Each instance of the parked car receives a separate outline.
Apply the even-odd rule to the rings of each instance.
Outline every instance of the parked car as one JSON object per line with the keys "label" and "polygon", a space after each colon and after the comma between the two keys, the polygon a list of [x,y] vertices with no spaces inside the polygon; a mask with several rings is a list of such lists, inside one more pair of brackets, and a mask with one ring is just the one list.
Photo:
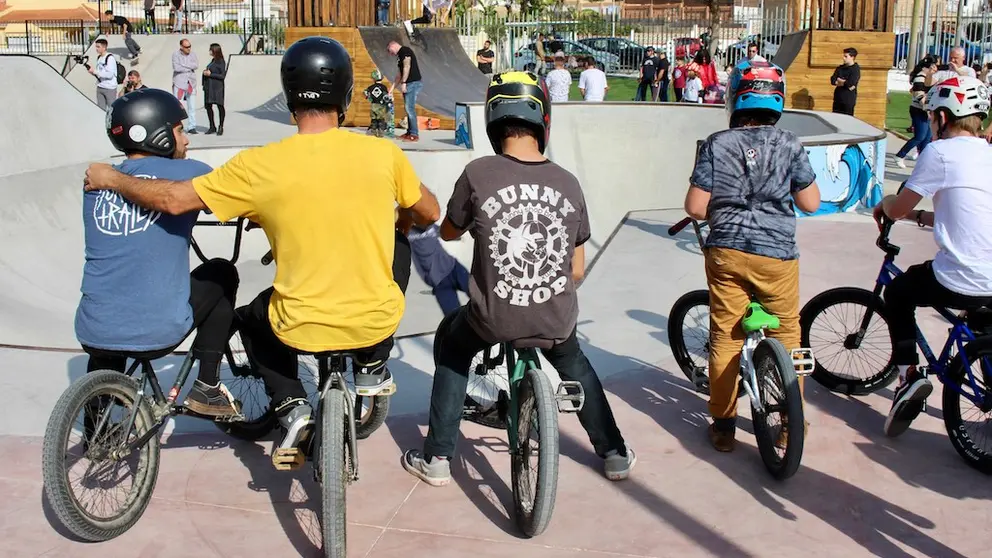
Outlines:
{"label": "parked car", "polygon": [[[956,37],[954,33],[943,32],[936,37],[931,33],[928,38],[928,45],[926,53],[939,57],[943,64],[948,62],[950,51],[954,46]],[[902,70],[906,70],[909,47],[909,31],[895,35],[895,44],[893,66]],[[968,64],[975,62],[986,62],[986,57],[980,44],[962,38],[961,45],[965,51],[965,59]]]}
{"label": "parked car", "polygon": [[[608,73],[620,72],[620,59],[617,55],[593,49],[586,45],[573,41],[557,39],[551,40],[544,40],[543,45],[546,56],[552,56],[554,52],[551,48],[551,42],[559,43],[563,52],[567,57],[584,56],[593,56],[601,70]],[[535,43],[532,42],[521,47],[515,52],[513,66],[515,70],[527,70],[536,68],[537,59],[535,52]],[[551,62],[545,63],[550,66]]]}
{"label": "parked car", "polygon": [[628,39],[617,37],[591,37],[578,40],[578,42],[598,51],[608,52],[619,57],[620,65],[625,69],[638,69],[646,56],[646,47],[639,44]]}

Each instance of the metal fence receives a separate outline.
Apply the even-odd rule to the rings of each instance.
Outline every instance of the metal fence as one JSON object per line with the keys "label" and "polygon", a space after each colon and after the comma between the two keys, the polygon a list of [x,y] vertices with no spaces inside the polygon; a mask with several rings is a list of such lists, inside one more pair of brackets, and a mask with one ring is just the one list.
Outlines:
{"label": "metal fence", "polygon": [[497,54],[496,71],[527,68],[535,62],[534,43],[539,32],[544,38],[546,46],[560,47],[567,56],[593,56],[608,73],[632,73],[637,71],[643,58],[644,49],[649,46],[666,53],[669,60],[693,56],[702,48],[712,45],[713,61],[720,70],[744,57],[750,42],[758,44],[760,54],[773,60],[783,36],[791,32],[788,8],[746,8],[738,7],[722,12],[717,32],[711,37],[709,32],[711,23],[706,10],[677,8],[654,9],[651,18],[623,19],[616,13],[576,12],[569,8],[536,17],[514,13],[502,13],[493,8],[463,10],[452,15],[451,24],[463,37],[474,37],[481,48],[481,40],[490,39]]}
{"label": "metal fence", "polygon": [[6,44],[0,45],[0,54],[56,55],[82,55],[95,37],[95,26],[87,26],[83,20],[29,20],[22,23],[13,23],[7,24],[4,34],[6,38]]}
{"label": "metal fence", "polygon": [[893,19],[894,43],[895,47],[893,67],[908,71],[907,65],[927,54],[937,56],[943,63],[947,62],[951,49],[958,45],[964,49],[967,64],[981,67],[992,62],[992,10],[986,2],[961,3],[961,18],[958,17],[958,1],[922,0],[914,57],[910,55],[913,2],[909,0],[903,0],[896,5],[896,12]]}
{"label": "metal fence", "polygon": [[285,31],[288,26],[288,17],[271,17],[263,19],[247,19],[242,22],[243,31],[242,38],[245,54],[282,54],[285,50]]}
{"label": "metal fence", "polygon": [[287,0],[185,0],[178,11],[170,0],[153,0],[154,4],[150,10],[145,8],[146,0],[90,0],[89,4],[95,4],[101,16],[100,26],[103,32],[116,32],[107,21],[104,12],[109,9],[116,15],[123,16],[131,23],[137,34],[155,34],[177,32],[189,33],[244,34],[248,28],[247,23],[257,20],[266,20],[270,18],[285,19],[287,12]]}

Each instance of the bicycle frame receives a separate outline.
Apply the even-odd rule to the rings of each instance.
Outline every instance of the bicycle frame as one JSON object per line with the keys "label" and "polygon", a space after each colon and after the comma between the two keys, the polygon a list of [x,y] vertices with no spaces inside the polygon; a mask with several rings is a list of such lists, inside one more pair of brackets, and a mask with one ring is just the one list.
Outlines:
{"label": "bicycle frame", "polygon": [[757,379],[753,364],[753,353],[761,341],[765,339],[764,331],[758,331],[747,334],[741,349],[740,366],[740,370],[743,380],[742,384],[748,396],[753,407],[760,413],[766,413],[762,402],[758,396],[758,390]]}
{"label": "bicycle frame", "polygon": [[509,344],[504,344],[504,350],[507,361],[507,368],[510,373],[509,382],[510,395],[509,400],[509,410],[507,418],[507,424],[508,438],[511,451],[515,451],[518,446],[518,423],[519,387],[528,368],[536,368],[539,361],[537,352],[532,348],[514,350]]}

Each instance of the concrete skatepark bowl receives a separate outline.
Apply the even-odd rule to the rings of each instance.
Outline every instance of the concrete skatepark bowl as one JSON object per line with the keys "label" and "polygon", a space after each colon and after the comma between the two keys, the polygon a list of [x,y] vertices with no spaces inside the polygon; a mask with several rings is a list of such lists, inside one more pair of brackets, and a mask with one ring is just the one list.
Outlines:
{"label": "concrete skatepark bowl", "polygon": [[[549,530],[535,540],[520,540],[510,517],[509,471],[503,439],[482,427],[464,423],[451,486],[436,490],[418,482],[399,467],[401,451],[422,444],[431,389],[433,329],[441,318],[430,292],[415,277],[390,366],[398,385],[386,426],[362,443],[363,477],[348,490],[349,546],[355,556],[405,556],[415,547],[440,557],[483,556],[915,556],[968,557],[985,555],[990,528],[981,521],[965,528],[959,518],[986,515],[992,487],[961,461],[946,439],[937,398],[904,437],[891,441],[880,434],[891,391],[855,399],[839,396],[807,382],[809,433],[801,471],[786,484],[775,484],[764,471],[751,437],[746,405],[737,452],[717,455],[706,442],[707,404],[681,377],[667,344],[667,314],[676,297],[705,285],[701,256],[690,231],[669,239],[665,230],[684,216],[681,208],[696,142],[725,124],[721,107],[567,103],[555,107],[549,157],[577,175],[583,184],[593,228],[586,281],[580,286],[580,342],[604,384],[623,436],[638,453],[638,465],[629,481],[608,483],[577,419],[561,418],[562,454],[557,507]],[[25,57],[0,57],[0,80],[24,86],[0,89],[0,112],[6,133],[0,145],[0,188],[5,193],[0,250],[0,358],[6,403],[0,411],[0,486],[5,556],[139,556],[177,553],[216,556],[320,555],[319,494],[308,475],[273,471],[268,455],[272,441],[236,442],[205,423],[181,418],[167,427],[155,499],[134,529],[109,542],[85,546],[65,536],[42,498],[39,442],[55,400],[86,368],[72,329],[82,263],[81,180],[88,161],[120,161],[103,132],[103,114],[43,62]],[[882,256],[873,244],[877,231],[867,216],[851,211],[799,219],[802,301],[831,286],[871,284]],[[848,147],[885,142],[880,131],[844,116],[798,111],[789,113],[781,124],[800,135],[810,151],[825,149],[824,171],[841,183],[865,169],[852,169]],[[406,153],[423,180],[444,203],[467,161],[491,153],[478,119],[481,105],[461,105],[472,149],[455,146],[450,132],[437,132]],[[289,123],[266,120],[266,128],[252,128],[245,114],[242,129],[230,124],[224,143],[194,135],[191,156],[217,167],[241,149],[293,134]],[[271,281],[273,271],[258,262],[267,249],[263,234],[247,233],[241,259],[239,301],[248,301]],[[931,232],[902,224],[892,233],[905,265],[933,256]],[[207,255],[228,256],[233,233],[218,226],[194,232]],[[172,382],[182,354],[155,362],[163,382]],[[927,335],[940,335],[945,324],[921,311],[921,325]],[[465,263],[471,255],[471,242],[465,239],[445,246]],[[848,201],[850,191],[830,197]]]}

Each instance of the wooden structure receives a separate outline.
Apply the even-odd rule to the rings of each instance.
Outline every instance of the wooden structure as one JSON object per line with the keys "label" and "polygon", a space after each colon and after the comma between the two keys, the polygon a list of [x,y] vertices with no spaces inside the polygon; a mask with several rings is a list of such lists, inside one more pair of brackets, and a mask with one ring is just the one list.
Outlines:
{"label": "wooden structure", "polygon": [[842,63],[843,48],[854,47],[858,52],[857,60],[861,74],[854,116],[884,130],[887,101],[887,77],[894,57],[894,41],[892,31],[894,0],[807,0],[812,3],[808,6],[801,0],[795,0],[794,6],[802,11],[809,7],[809,31],[797,57],[787,70],[787,106],[791,108],[828,111],[832,109],[834,87],[829,80],[836,67]]}
{"label": "wooden structure", "polygon": [[[325,27],[332,26],[340,28],[368,26],[376,26],[376,0],[288,0],[288,27]],[[414,19],[421,14],[421,1],[395,0],[390,3],[389,20],[393,22]]]}
{"label": "wooden structure", "polygon": [[[371,105],[363,98],[363,91],[372,84],[371,74],[375,66],[357,27],[291,27],[286,28],[286,42],[287,46],[303,38],[311,36],[321,36],[331,38],[341,43],[351,53],[354,76],[354,89],[351,103],[344,122],[344,126],[363,127],[369,126],[371,121]],[[443,116],[427,110],[422,107],[417,107],[418,116],[439,120],[441,130],[455,130],[454,118],[450,116]],[[404,118],[404,95],[397,89],[393,94],[396,123]],[[395,67],[379,68],[384,77],[394,75]],[[383,83],[389,86],[389,80],[384,78]]]}

